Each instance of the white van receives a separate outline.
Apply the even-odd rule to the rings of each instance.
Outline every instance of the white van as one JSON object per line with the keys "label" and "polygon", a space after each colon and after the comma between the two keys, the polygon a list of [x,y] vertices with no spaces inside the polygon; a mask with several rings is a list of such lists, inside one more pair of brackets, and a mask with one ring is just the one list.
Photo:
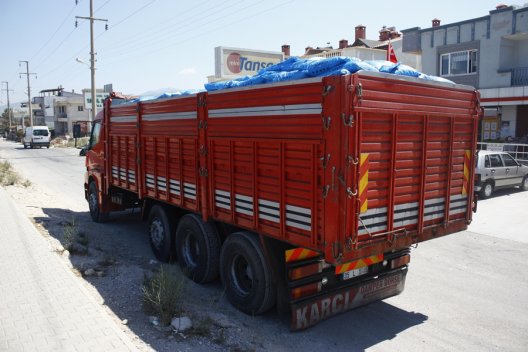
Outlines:
{"label": "white van", "polygon": [[40,147],[45,146],[48,148],[50,147],[50,132],[48,126],[34,126],[32,127],[27,127],[24,134],[23,141],[24,148],[28,148],[28,147],[32,148],[38,146]]}

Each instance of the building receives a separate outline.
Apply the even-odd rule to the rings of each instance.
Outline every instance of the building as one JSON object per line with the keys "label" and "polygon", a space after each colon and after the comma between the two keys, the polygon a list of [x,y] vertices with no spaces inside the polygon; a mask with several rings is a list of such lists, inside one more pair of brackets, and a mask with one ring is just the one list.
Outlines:
{"label": "building", "polygon": [[[383,27],[379,32],[378,39],[366,39],[366,26],[360,25],[355,26],[355,40],[351,45],[347,39],[340,40],[337,48],[335,50],[332,46],[320,47],[314,48],[310,46],[306,47],[303,57],[331,57],[338,56],[355,57],[364,60],[385,60],[389,43],[392,45],[399,62],[410,66],[420,71],[421,69],[421,55],[418,53],[406,53],[402,51],[402,34],[397,31],[394,27]],[[290,46],[283,45],[283,52],[287,51],[289,57]]]}
{"label": "building", "polygon": [[87,124],[89,119],[88,112],[85,108],[85,102],[84,95],[73,92],[66,91],[61,87],[53,89],[48,89],[40,91],[40,96],[33,98],[33,102],[38,104],[38,108],[33,110],[36,117],[38,116],[37,120],[42,119],[35,124],[47,125],[52,130],[56,136],[63,135],[73,136],[73,125],[78,124],[84,125],[84,130],[88,129]]}
{"label": "building", "polygon": [[403,30],[403,53],[418,53],[422,55],[422,72],[444,77],[458,83],[477,87],[481,94],[481,104],[484,108],[484,116],[479,129],[479,141],[498,141],[511,140],[528,143],[528,7],[507,6],[501,4],[485,16],[454,23],[442,25],[440,19],[432,19],[432,27],[423,29],[416,27]]}

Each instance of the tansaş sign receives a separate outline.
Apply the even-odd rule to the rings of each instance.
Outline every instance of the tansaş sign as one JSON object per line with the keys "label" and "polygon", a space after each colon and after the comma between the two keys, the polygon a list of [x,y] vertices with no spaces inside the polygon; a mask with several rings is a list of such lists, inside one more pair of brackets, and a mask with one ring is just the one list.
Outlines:
{"label": "tansa\u015f sign", "polygon": [[215,78],[228,78],[255,74],[261,69],[280,62],[283,60],[283,52],[277,52],[261,51],[237,48],[217,47],[215,49]]}

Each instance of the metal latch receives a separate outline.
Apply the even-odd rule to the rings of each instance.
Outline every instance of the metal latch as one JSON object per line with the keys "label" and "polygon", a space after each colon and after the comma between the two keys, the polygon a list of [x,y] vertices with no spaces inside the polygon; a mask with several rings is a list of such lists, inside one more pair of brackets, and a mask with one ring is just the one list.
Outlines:
{"label": "metal latch", "polygon": [[203,177],[207,177],[208,175],[208,170],[205,168],[200,168],[199,171],[199,175]]}
{"label": "metal latch", "polygon": [[331,122],[331,117],[322,117],[323,127],[325,130],[329,130]]}
{"label": "metal latch", "polygon": [[354,123],[354,115],[348,115],[348,118],[345,113],[342,113],[341,115],[344,125],[348,127],[353,127]]}

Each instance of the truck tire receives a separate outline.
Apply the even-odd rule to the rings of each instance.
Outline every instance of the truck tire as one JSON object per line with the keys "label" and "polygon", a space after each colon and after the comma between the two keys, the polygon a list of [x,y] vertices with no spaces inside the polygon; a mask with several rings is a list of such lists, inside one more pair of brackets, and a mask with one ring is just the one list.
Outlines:
{"label": "truck tire", "polygon": [[230,235],[224,243],[222,249],[220,260],[221,266],[221,277],[226,295],[231,304],[246,314],[252,315],[264,313],[274,305],[276,300],[276,291],[272,276],[272,271],[266,260],[260,243],[256,235],[246,232],[238,232]]}
{"label": "truck tire", "polygon": [[486,181],[482,186],[482,188],[480,192],[479,193],[481,199],[486,199],[490,197],[493,193],[494,188],[493,184],[489,181]]}
{"label": "truck tire", "polygon": [[90,214],[93,221],[100,223],[106,221],[108,216],[108,213],[103,212],[102,213],[98,195],[99,192],[95,182],[93,181],[89,183],[88,201]]}
{"label": "truck tire", "polygon": [[173,242],[174,240],[173,231],[173,227],[165,210],[161,205],[155,204],[151,209],[149,215],[149,240],[152,251],[157,259],[162,262],[167,262],[174,258]]}
{"label": "truck tire", "polygon": [[526,191],[528,191],[528,175],[525,175],[524,178],[523,178],[520,186],[521,190]]}
{"label": "truck tire", "polygon": [[219,235],[216,229],[211,223],[205,222],[196,214],[187,214],[180,219],[176,233],[176,247],[179,263],[183,273],[197,283],[204,283],[212,281],[218,277],[219,273],[219,267],[220,249],[221,243]]}

